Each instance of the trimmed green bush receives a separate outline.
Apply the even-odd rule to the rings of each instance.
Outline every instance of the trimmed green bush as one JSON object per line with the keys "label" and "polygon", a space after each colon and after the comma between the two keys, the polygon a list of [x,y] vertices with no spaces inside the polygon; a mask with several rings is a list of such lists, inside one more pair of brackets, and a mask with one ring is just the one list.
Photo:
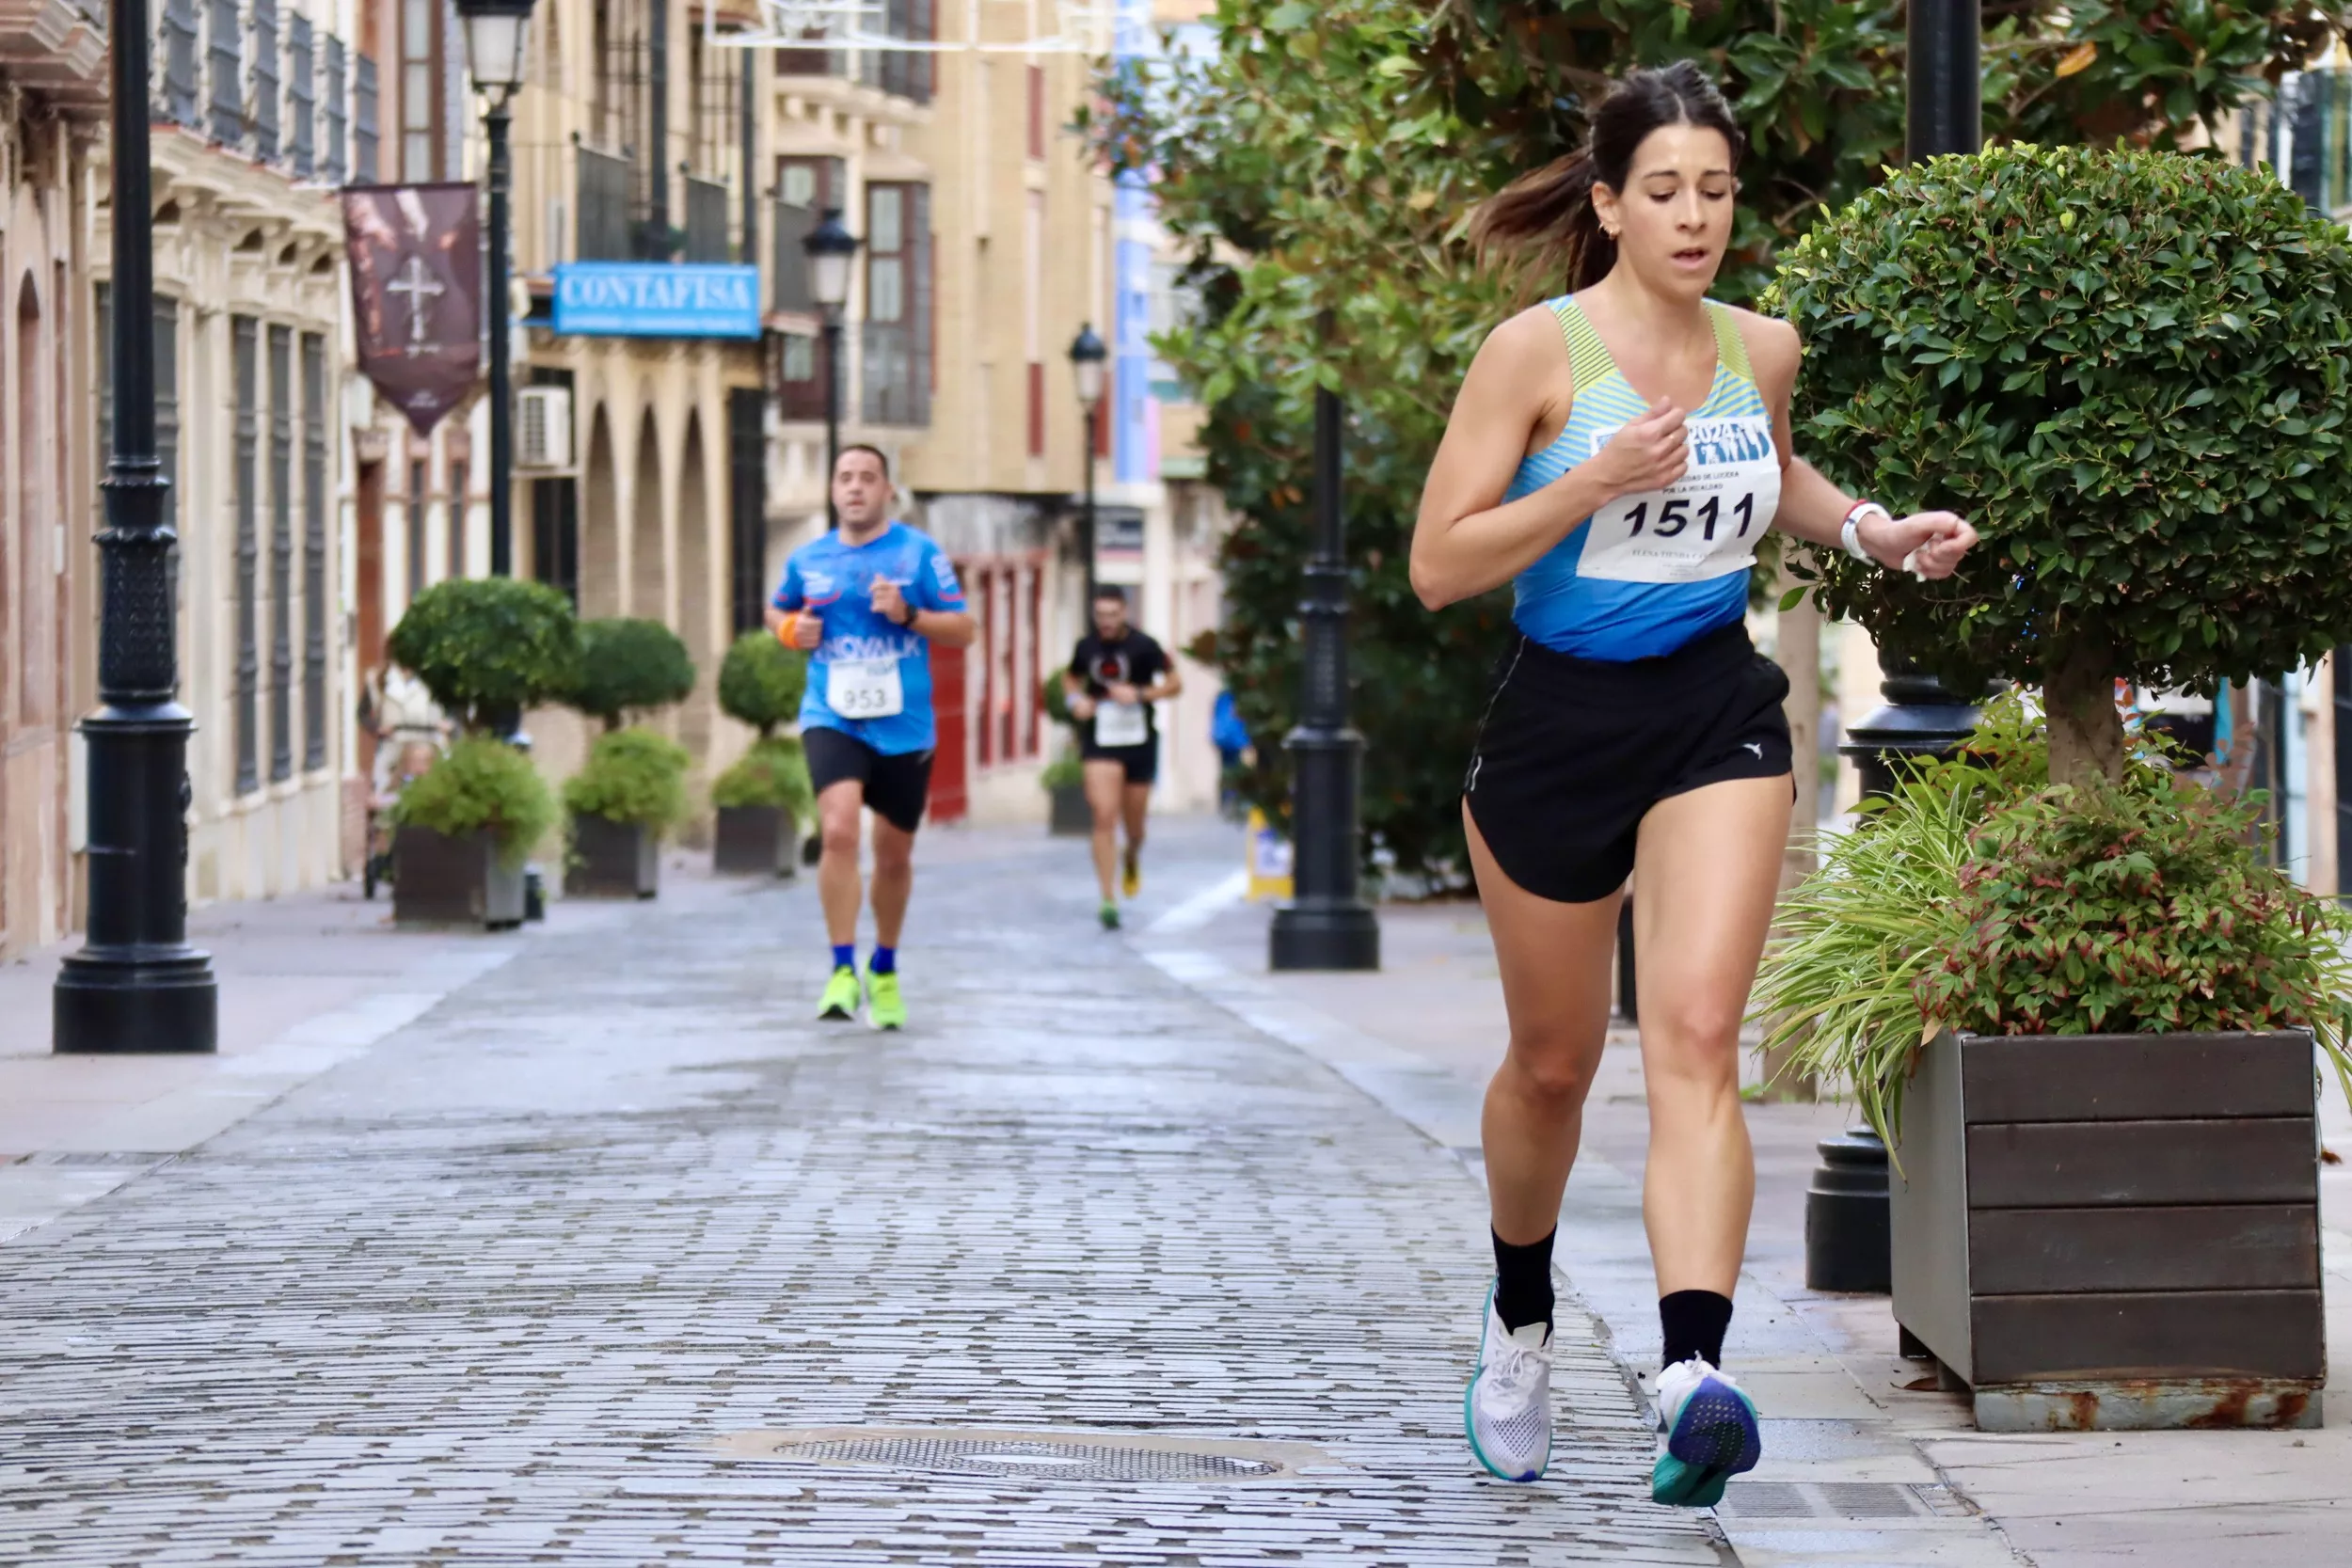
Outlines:
{"label": "trimmed green bush", "polygon": [[470,733],[501,722],[571,689],[579,678],[580,646],[579,626],[565,595],[547,585],[513,578],[452,578],[427,588],[413,599],[387,641],[389,656],[418,677],[443,710]]}
{"label": "trimmed green bush", "polygon": [[577,679],[564,701],[582,713],[601,720],[609,732],[618,730],[627,713],[650,711],[683,700],[692,689],[696,672],[683,640],[660,622],[640,618],[609,618],[584,622],[580,626],[581,648]]}
{"label": "trimmed green bush", "polygon": [[1058,755],[1041,771],[1040,780],[1041,787],[1049,791],[1082,785],[1084,779],[1084,767],[1082,759],[1073,751],[1066,751]]}
{"label": "trimmed green bush", "polygon": [[2122,777],[2124,740],[2111,697],[2114,678],[2200,690],[2295,666],[2352,636],[2352,245],[2270,174],[2199,155],[2014,146],[1913,166],[1829,216],[1787,253],[1765,306],[1787,313],[1809,343],[1794,409],[1798,445],[1834,477],[1901,513],[1944,506],[1969,515],[1984,541],[1949,581],[1922,582],[1821,549],[1808,552],[1823,607],[1964,689],[1994,675],[2041,682],[2050,704],[2052,774],[2064,783]]}
{"label": "trimmed green bush", "polygon": [[1070,725],[1075,722],[1069,707],[1069,696],[1062,673],[1058,671],[1044,678],[1040,689],[1040,706],[1049,720],[1057,724]]}
{"label": "trimmed green bush", "polygon": [[470,735],[457,740],[431,768],[403,788],[392,810],[397,823],[428,829],[454,838],[486,831],[497,840],[501,859],[513,863],[521,861],[555,823],[557,813],[554,797],[527,756],[515,748],[487,735]]}
{"label": "trimmed green bush", "polygon": [[792,737],[768,736],[755,743],[740,759],[720,774],[711,786],[713,804],[721,808],[771,807],[786,810],[796,824],[813,821],[815,815],[814,794],[801,743]]}
{"label": "trimmed green bush", "polygon": [[722,711],[756,730],[764,742],[778,727],[796,721],[807,680],[807,654],[783,645],[772,633],[762,630],[744,633],[731,644],[722,663],[716,694]]}
{"label": "trimmed green bush", "polygon": [[688,808],[684,778],[691,759],[684,748],[653,731],[635,727],[609,731],[596,738],[584,766],[564,785],[564,806],[574,816],[588,815],[665,830],[683,818]]}

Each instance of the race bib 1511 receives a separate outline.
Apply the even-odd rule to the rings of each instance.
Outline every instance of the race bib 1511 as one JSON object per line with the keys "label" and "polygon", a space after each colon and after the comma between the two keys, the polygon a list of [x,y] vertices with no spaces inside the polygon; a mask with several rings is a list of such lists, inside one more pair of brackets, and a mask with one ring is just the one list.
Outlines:
{"label": "race bib 1511", "polygon": [[[1756,545],[1773,518],[1780,494],[1781,471],[1768,419],[1759,415],[1688,420],[1689,466],[1683,477],[1666,489],[1622,496],[1594,513],[1577,566],[1579,577],[1646,583],[1697,582],[1751,567]],[[1597,455],[1617,430],[1595,433],[1591,451]]]}

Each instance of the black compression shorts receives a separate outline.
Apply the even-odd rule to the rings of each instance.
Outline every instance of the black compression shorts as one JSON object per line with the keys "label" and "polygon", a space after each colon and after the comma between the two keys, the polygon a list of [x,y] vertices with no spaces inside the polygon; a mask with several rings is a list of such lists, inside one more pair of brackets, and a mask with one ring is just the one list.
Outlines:
{"label": "black compression shorts", "polygon": [[886,821],[907,832],[915,832],[925,813],[934,752],[882,753],[843,732],[824,727],[804,727],[801,739],[814,791],[820,796],[829,785],[851,779],[861,782],[864,803]]}

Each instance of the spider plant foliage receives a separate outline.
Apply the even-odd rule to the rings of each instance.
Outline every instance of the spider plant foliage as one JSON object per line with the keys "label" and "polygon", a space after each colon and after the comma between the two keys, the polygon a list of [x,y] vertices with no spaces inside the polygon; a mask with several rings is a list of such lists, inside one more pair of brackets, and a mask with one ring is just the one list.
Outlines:
{"label": "spider plant foliage", "polygon": [[1786,1050],[1784,1069],[1848,1085],[1868,1124],[1891,1144],[1900,1122],[1904,1088],[1925,1043],[1945,1027],[1977,1034],[2064,1037],[2108,1033],[2311,1029],[2352,1100],[2352,962],[2344,955],[2352,921],[2266,863],[2258,796],[2233,800],[2180,777],[2156,740],[2133,748],[2122,781],[2051,786],[2042,715],[2014,692],[1990,705],[1965,754],[1909,772],[1887,799],[1867,804],[1860,826],[1825,847],[1820,869],[1788,895],[1754,997],[1767,1050]]}

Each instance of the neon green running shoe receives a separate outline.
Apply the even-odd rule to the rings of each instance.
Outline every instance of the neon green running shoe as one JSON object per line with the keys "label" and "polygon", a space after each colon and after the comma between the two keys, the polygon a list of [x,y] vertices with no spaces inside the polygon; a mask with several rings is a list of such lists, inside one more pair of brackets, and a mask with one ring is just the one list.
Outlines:
{"label": "neon green running shoe", "polygon": [[894,1031],[902,1028],[907,1021],[907,1012],[901,992],[898,974],[895,972],[876,974],[867,968],[866,977],[868,993],[867,1021],[873,1029]]}
{"label": "neon green running shoe", "polygon": [[818,1015],[820,1020],[849,1020],[853,1018],[862,1001],[862,995],[858,974],[852,967],[845,965],[834,969],[822,995]]}
{"label": "neon green running shoe", "polygon": [[1106,930],[1118,930],[1120,926],[1120,914],[1116,903],[1106,899],[1100,907],[1099,917],[1103,928]]}

